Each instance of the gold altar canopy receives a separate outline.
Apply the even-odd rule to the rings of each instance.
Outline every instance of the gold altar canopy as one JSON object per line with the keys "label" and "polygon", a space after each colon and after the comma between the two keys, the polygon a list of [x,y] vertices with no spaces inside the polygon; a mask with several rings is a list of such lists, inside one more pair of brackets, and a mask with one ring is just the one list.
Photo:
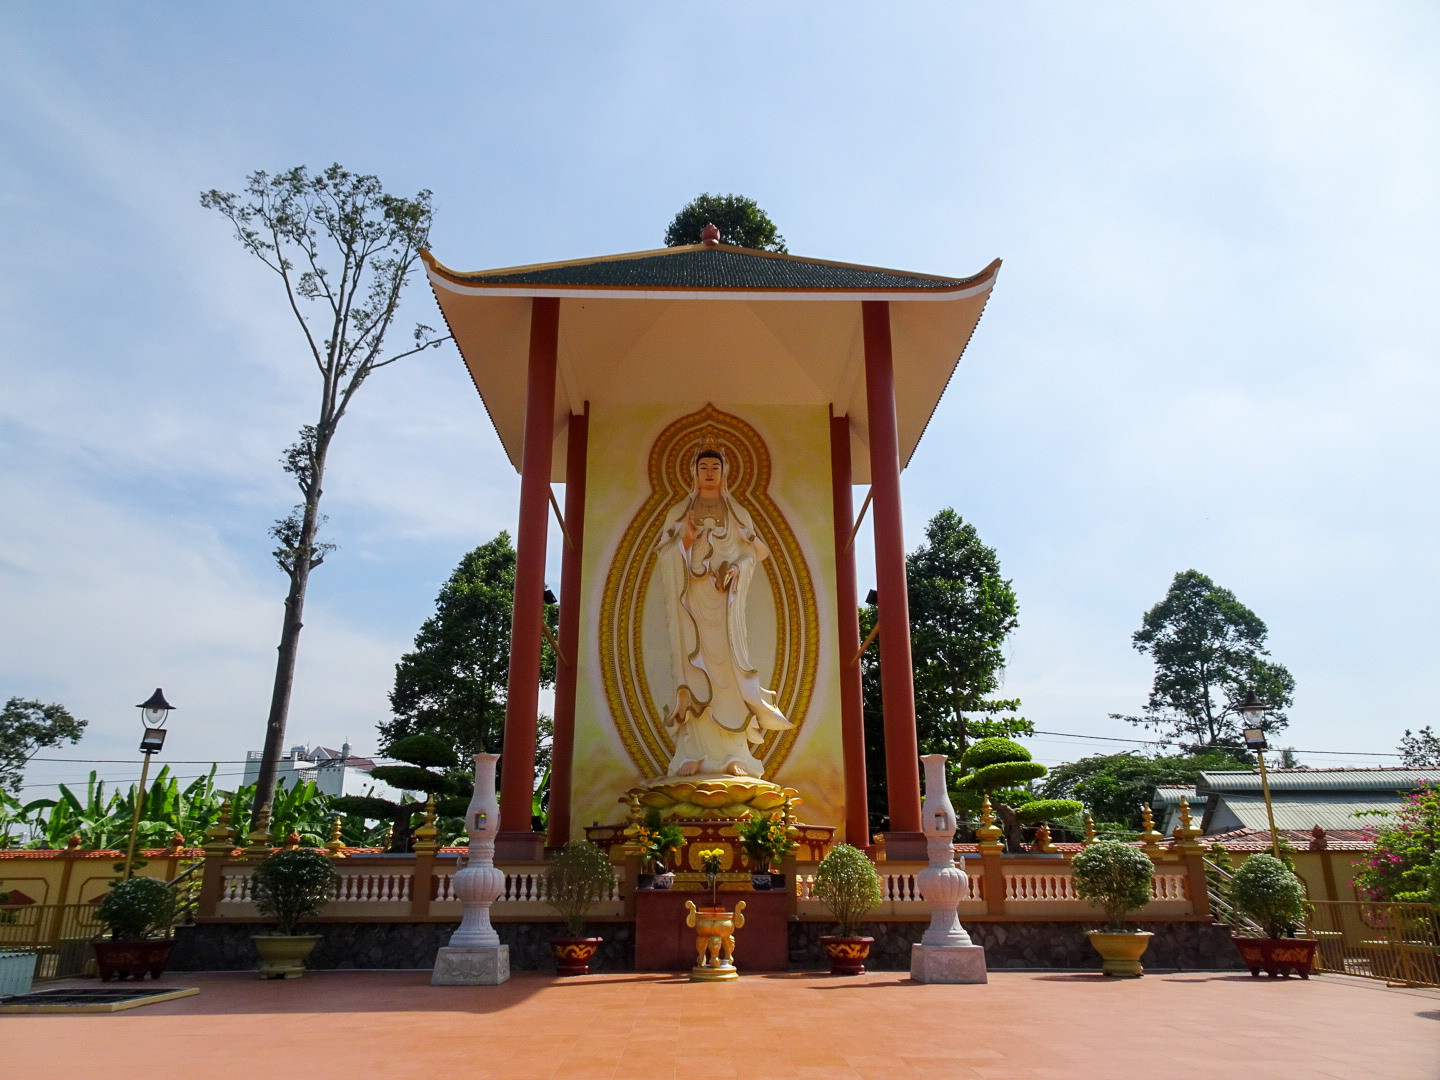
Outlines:
{"label": "gold altar canopy", "polygon": [[511,461],[519,469],[523,439],[531,298],[561,298],[551,480],[563,482],[568,416],[591,405],[666,403],[681,375],[694,399],[733,403],[831,406],[850,420],[855,483],[870,481],[861,300],[890,301],[897,429],[901,465],[908,463],[980,317],[1000,266],[999,259],[969,278],[951,278],[880,269],[725,246],[692,245],[593,259],[466,273],[448,270],[426,253],[427,271],[439,304]]}

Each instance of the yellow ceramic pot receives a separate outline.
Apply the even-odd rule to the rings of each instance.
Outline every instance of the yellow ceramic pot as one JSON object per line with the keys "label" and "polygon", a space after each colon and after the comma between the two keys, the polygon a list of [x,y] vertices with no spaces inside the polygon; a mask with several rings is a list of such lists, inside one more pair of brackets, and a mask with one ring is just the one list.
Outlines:
{"label": "yellow ceramic pot", "polygon": [[1140,960],[1153,936],[1151,932],[1128,932],[1086,931],[1092,945],[1102,957],[1102,970],[1105,975],[1116,977],[1139,977],[1144,973]]}
{"label": "yellow ceramic pot", "polygon": [[304,962],[321,938],[317,935],[282,936],[278,935],[252,935],[252,939],[261,957],[259,978],[300,978],[305,970]]}

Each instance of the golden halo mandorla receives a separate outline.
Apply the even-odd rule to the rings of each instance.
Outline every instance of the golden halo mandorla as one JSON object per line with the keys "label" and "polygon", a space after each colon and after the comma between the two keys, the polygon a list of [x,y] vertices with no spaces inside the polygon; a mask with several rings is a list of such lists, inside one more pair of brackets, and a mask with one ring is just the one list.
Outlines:
{"label": "golden halo mandorla", "polygon": [[[820,647],[819,622],[813,579],[803,551],[784,514],[768,494],[771,468],[768,448],[757,430],[741,418],[709,405],[669,424],[652,445],[648,462],[650,493],[627,527],[607,574],[601,603],[599,644],[601,673],[608,707],[624,747],[642,777],[664,774],[675,748],[643,663],[647,646],[643,638],[644,610],[655,563],[654,546],[664,523],[664,511],[687,491],[687,470],[697,451],[708,445],[721,449],[732,471],[729,482],[732,496],[752,516],[772,555],[761,566],[777,609],[773,683],[777,707],[795,727],[767,733],[754,752],[770,774],[780,768],[801,732],[815,688]],[[663,688],[657,698],[666,699],[670,690]]]}

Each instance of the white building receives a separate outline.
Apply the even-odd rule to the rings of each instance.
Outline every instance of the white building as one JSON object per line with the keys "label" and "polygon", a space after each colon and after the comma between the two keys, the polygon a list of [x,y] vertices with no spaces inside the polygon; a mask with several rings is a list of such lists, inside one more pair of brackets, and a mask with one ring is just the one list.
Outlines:
{"label": "white building", "polygon": [[[302,744],[293,746],[288,754],[278,761],[277,786],[314,782],[321,794],[333,796],[372,796],[398,802],[405,793],[371,777],[369,772],[376,765],[371,758],[352,755],[350,744],[346,741],[338,751],[318,745],[308,747]],[[243,783],[248,786],[258,781],[263,751],[249,751],[247,755]]]}

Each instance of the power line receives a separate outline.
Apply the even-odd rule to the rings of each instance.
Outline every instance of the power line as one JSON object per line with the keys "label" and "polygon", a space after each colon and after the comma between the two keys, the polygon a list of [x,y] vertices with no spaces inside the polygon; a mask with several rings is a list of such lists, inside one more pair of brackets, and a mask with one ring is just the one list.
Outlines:
{"label": "power line", "polygon": [[[1084,735],[1073,733],[1046,731],[1033,728],[1033,734],[1067,737],[1095,741],[1106,741],[1163,746],[1173,745],[1170,740],[1144,740],[1128,738]],[[1288,749],[1297,754],[1312,754],[1351,757],[1357,756],[1402,757],[1399,752],[1349,752],[1308,750],[1296,748],[1286,748],[1274,747],[1273,751]]]}

